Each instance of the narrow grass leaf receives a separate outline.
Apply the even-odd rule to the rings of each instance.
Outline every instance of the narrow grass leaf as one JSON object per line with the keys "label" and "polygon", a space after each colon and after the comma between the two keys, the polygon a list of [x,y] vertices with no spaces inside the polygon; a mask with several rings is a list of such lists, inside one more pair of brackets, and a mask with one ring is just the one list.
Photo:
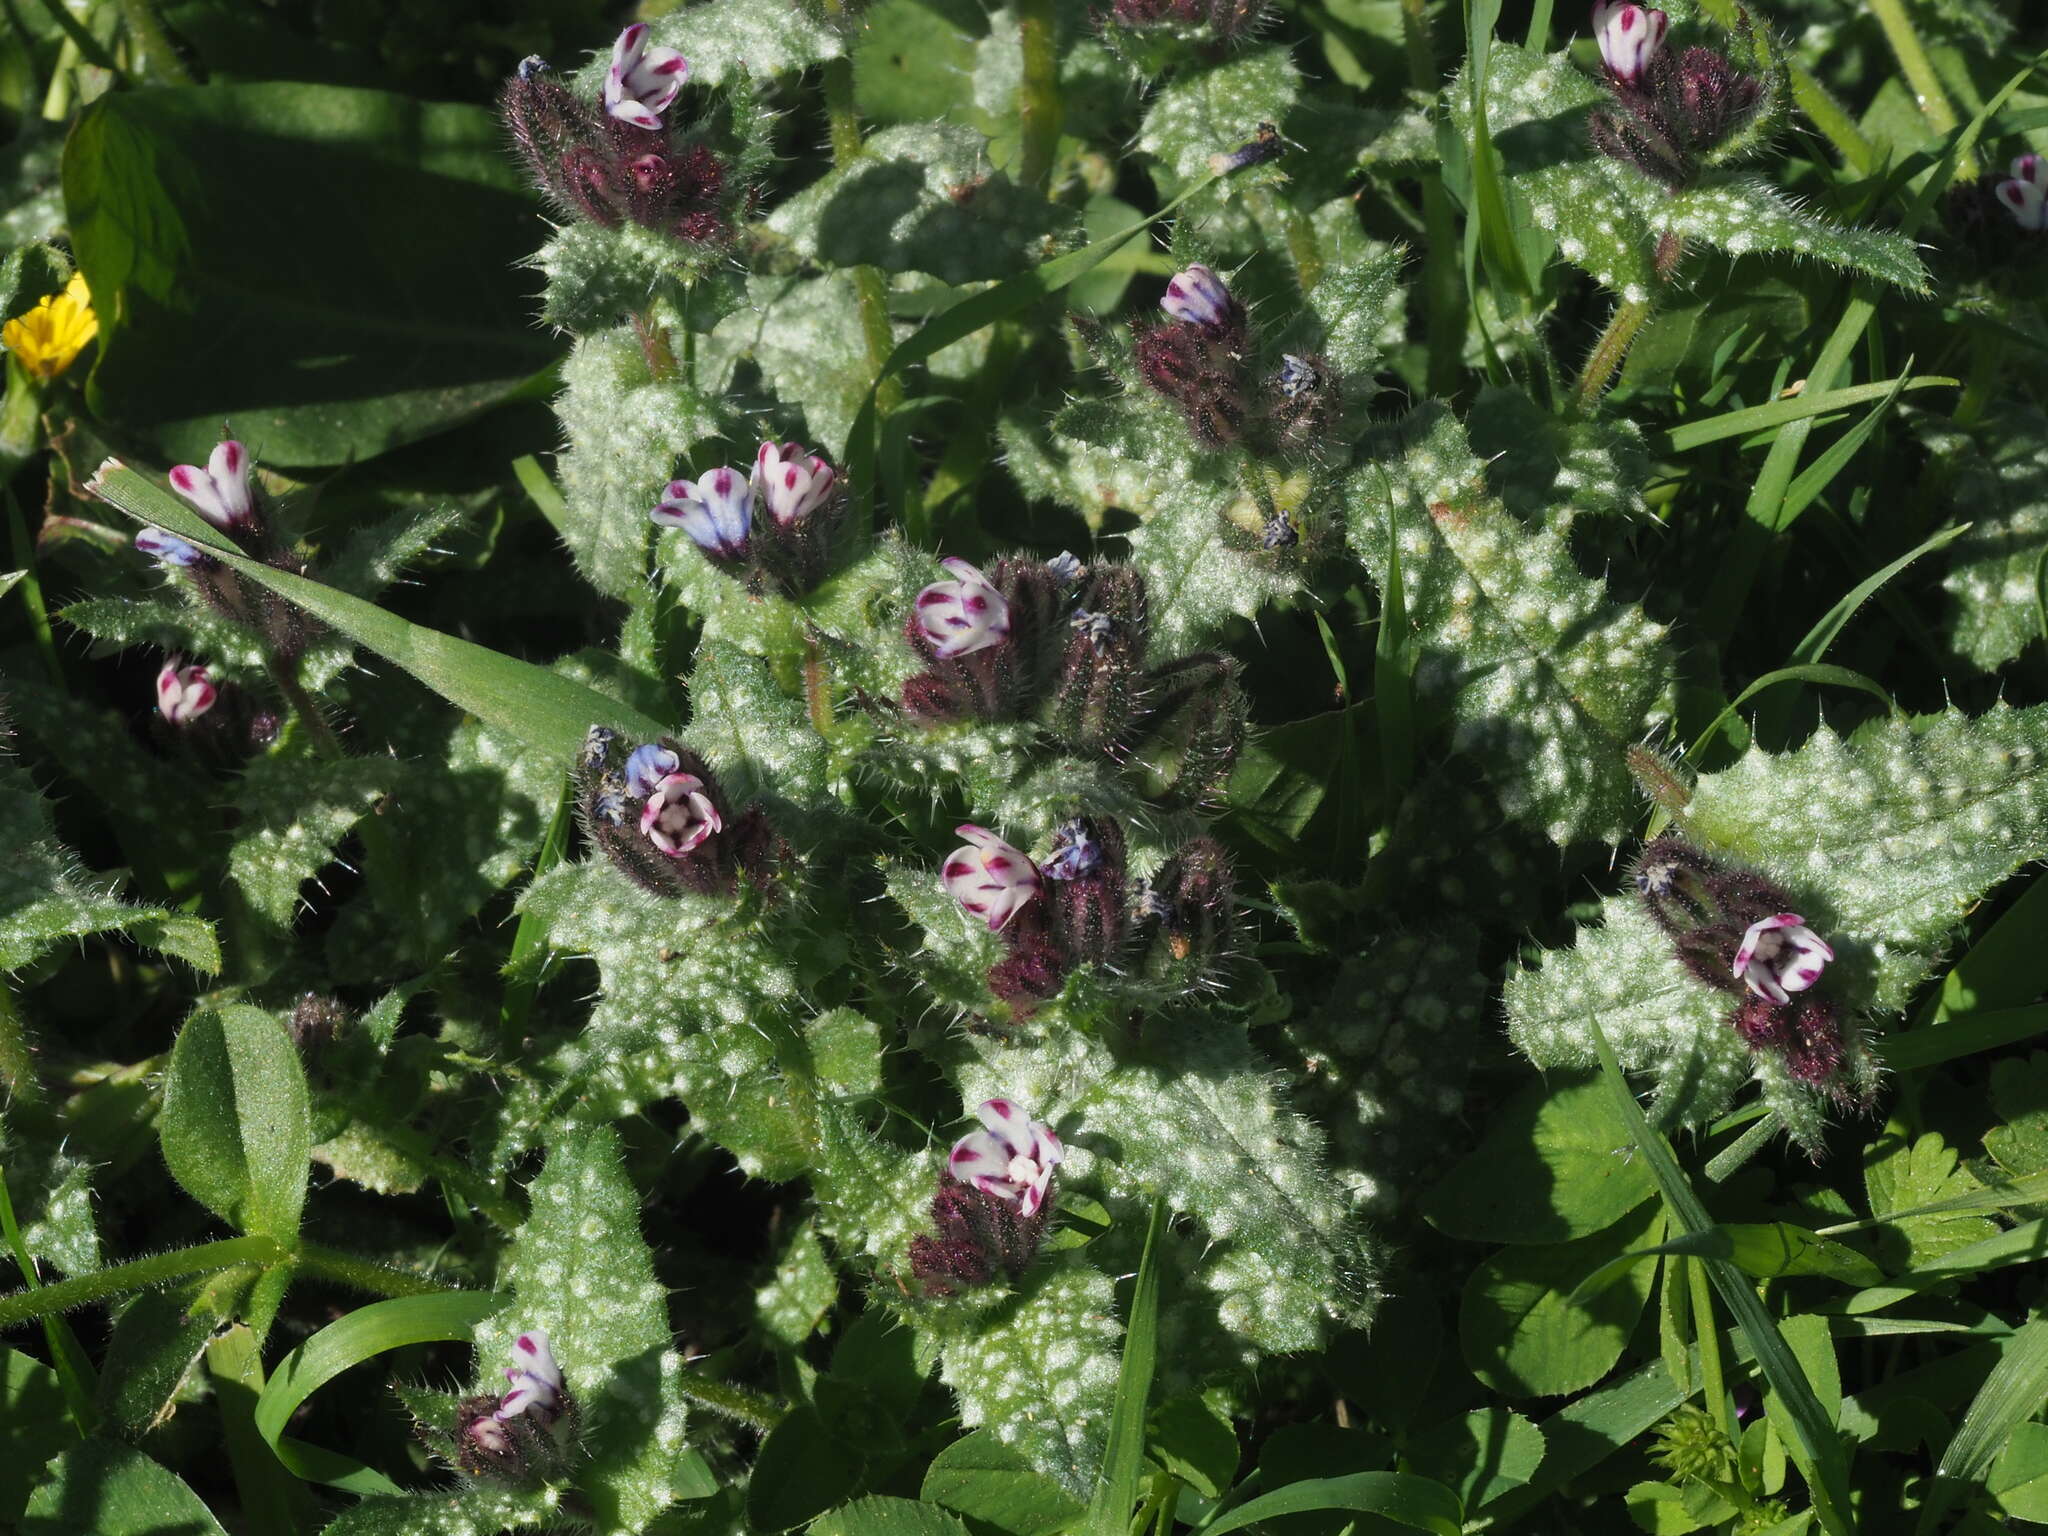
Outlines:
{"label": "narrow grass leaf", "polygon": [[88,484],[98,497],[140,522],[162,528],[202,548],[245,577],[262,584],[316,618],[408,672],[460,709],[566,763],[573,759],[591,723],[604,723],[644,739],[664,734],[668,726],[565,676],[461,639],[414,624],[371,603],[302,576],[277,570],[246,557],[227,538],[161,487],[116,460],[109,459]]}
{"label": "narrow grass leaf", "polygon": [[1742,437],[1872,401],[1894,399],[1902,391],[1960,386],[1957,379],[1941,376],[1901,377],[1889,381],[1834,389],[1809,388],[1795,397],[1739,409],[1669,429],[1662,447],[1670,453],[1681,453],[1730,438]]}
{"label": "narrow grass leaf", "polygon": [[1143,1469],[1147,1405],[1156,1364],[1160,1279],[1167,1214],[1164,1200],[1155,1200],[1130,1308],[1114,1407],[1110,1423],[1102,1471],[1084,1525],[1087,1536],[1125,1536],[1137,1501]]}
{"label": "narrow grass leaf", "polygon": [[[1764,1309],[1751,1282],[1728,1261],[1705,1259],[1717,1291],[1752,1349],[1766,1379],[1784,1410],[1781,1419],[1791,1450],[1808,1482],[1823,1527],[1836,1536],[1847,1536],[1850,1488],[1846,1460],[1829,1414],[1824,1411],[1795,1355]],[[1688,1233],[1705,1233],[1715,1225],[1691,1188],[1665,1140],[1648,1123],[1596,1019],[1591,1030],[1608,1084],[1659,1184],[1674,1221]]]}
{"label": "narrow grass leaf", "polygon": [[1903,1033],[1878,1038],[1872,1043],[1887,1068],[1895,1072],[1909,1072],[2029,1040],[2048,1031],[2048,1003],[1968,1015]]}
{"label": "narrow grass leaf", "polygon": [[285,1438],[282,1433],[297,1409],[314,1391],[350,1367],[385,1352],[418,1343],[469,1340],[476,1324],[499,1310],[509,1298],[497,1293],[462,1292],[392,1299],[367,1305],[328,1325],[289,1353],[272,1373],[254,1410],[255,1428],[287,1468],[306,1480],[327,1483],[358,1494],[402,1492],[398,1485],[353,1458]]}
{"label": "narrow grass leaf", "polygon": [[1254,1523],[1283,1516],[1332,1510],[1369,1514],[1414,1529],[1433,1532],[1440,1536],[1458,1536],[1463,1522],[1463,1507],[1455,1491],[1431,1479],[1404,1473],[1366,1472],[1337,1477],[1302,1479],[1234,1508],[1200,1530],[1200,1536],[1221,1536]]}
{"label": "narrow grass leaf", "polygon": [[1777,526],[1781,531],[1789,526],[1827,487],[1855,457],[1896,402],[1906,385],[1906,376],[1902,375],[1859,423],[1829,447],[1791,483],[1779,508]]}
{"label": "narrow grass leaf", "polygon": [[1936,1530],[1944,1513],[1966,1490],[1980,1486],[2016,1426],[2031,1419],[2048,1396],[2048,1318],[2035,1316],[2012,1339],[1976,1395],[1940,1460],[1916,1529],[1923,1536]]}

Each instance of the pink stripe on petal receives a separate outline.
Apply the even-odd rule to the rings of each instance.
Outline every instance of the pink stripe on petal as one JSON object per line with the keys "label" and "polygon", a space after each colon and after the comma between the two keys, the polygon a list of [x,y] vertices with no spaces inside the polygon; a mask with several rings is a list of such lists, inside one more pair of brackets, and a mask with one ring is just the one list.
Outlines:
{"label": "pink stripe on petal", "polygon": [[1030,1154],[1033,1144],[1032,1123],[1013,1101],[999,1098],[986,1101],[976,1109],[977,1117],[1004,1146],[1011,1157]]}

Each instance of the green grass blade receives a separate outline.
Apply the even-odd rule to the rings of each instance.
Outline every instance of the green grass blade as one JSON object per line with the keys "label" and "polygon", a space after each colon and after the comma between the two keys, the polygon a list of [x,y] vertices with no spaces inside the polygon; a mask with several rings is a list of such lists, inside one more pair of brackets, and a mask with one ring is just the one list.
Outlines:
{"label": "green grass blade", "polygon": [[417,1343],[470,1340],[475,1325],[503,1307],[509,1298],[496,1292],[460,1292],[386,1300],[360,1308],[319,1331],[287,1355],[272,1373],[254,1410],[255,1428],[284,1465],[303,1479],[331,1484],[359,1494],[403,1492],[398,1485],[350,1457],[283,1438],[283,1431],[298,1408],[313,1392],[345,1370],[376,1355]]}
{"label": "green grass blade", "polygon": [[[1850,1484],[1846,1459],[1829,1415],[1823,1410],[1799,1361],[1762,1306],[1751,1281],[1725,1259],[1703,1259],[1722,1301],[1755,1354],[1758,1365],[1783,1408],[1787,1444],[1806,1479],[1823,1527],[1835,1536],[1849,1536]],[[1673,1220],[1688,1233],[1708,1233],[1715,1224],[1692,1190],[1666,1141],[1648,1123],[1596,1019],[1591,1028],[1606,1081],[1638,1147],[1656,1177]]]}
{"label": "green grass blade", "polygon": [[1960,387],[1960,380],[1943,376],[1903,376],[1882,382],[1835,389],[1810,387],[1794,398],[1775,400],[1673,427],[1664,436],[1663,451],[1681,453],[1729,438],[1745,436],[1869,402],[1889,399],[1906,390]]}
{"label": "green grass blade", "polygon": [[1487,94],[1491,46],[1502,0],[1470,0],[1467,12],[1470,93],[1473,136],[1471,159],[1474,198],[1473,210],[1478,222],[1478,241],[1491,277],[1508,290],[1521,296],[1533,292],[1533,284],[1522,257],[1507,187],[1488,125]]}
{"label": "green grass blade", "polygon": [[1777,524],[1780,530],[1789,527],[1847,466],[1873,434],[1877,426],[1889,413],[1906,386],[1907,375],[1901,374],[1892,387],[1852,429],[1831,445],[1805,470],[1796,477],[1788,488],[1778,513]]}
{"label": "green grass blade", "polygon": [[1083,1526],[1086,1536],[1127,1536],[1143,1473],[1147,1406],[1156,1365],[1160,1277],[1167,1217],[1164,1200],[1155,1200],[1129,1312],[1115,1403],[1113,1407],[1102,1471]]}
{"label": "green grass blade", "polygon": [[1819,662],[1861,606],[1906,568],[1924,556],[1942,549],[1966,532],[1971,525],[1966,523],[1942,529],[1915,548],[1887,565],[1858,585],[1822,617],[1792,651],[1788,664],[1795,666]]}
{"label": "green grass blade", "polygon": [[1874,1040],[1872,1044],[1888,1069],[1897,1072],[1910,1072],[2028,1040],[2048,1032],[2048,1003],[1968,1015]]}
{"label": "green grass blade", "polygon": [[1896,711],[1896,706],[1887,692],[1872,679],[1851,669],[1829,664],[1804,664],[1778,669],[1754,680],[1701,732],[1685,755],[1688,760],[1695,760],[1736,714],[1743,704],[1764,691],[1782,682],[1811,682],[1854,688],[1869,694],[1885,705],[1888,711]]}
{"label": "green grass blade", "polygon": [[301,576],[279,571],[243,556],[235,545],[164,488],[112,458],[101,465],[87,489],[137,521],[159,527],[202,548],[245,577],[272,590],[317,619],[407,671],[458,708],[568,763],[573,760],[591,723],[606,723],[642,739],[662,735],[669,727],[567,677],[461,639],[414,624],[374,604]]}
{"label": "green grass blade", "polygon": [[2014,1336],[1979,1390],[1943,1454],[1915,1529],[1922,1536],[1935,1530],[1942,1515],[1965,1491],[1979,1486],[2016,1426],[2032,1418],[2048,1395],[2048,1319],[2036,1315]]}
{"label": "green grass blade", "polygon": [[1462,1502],[1451,1488],[1411,1473],[1368,1472],[1343,1476],[1300,1480],[1234,1508],[1207,1526],[1199,1527],[1201,1536],[1220,1536],[1262,1520],[1297,1514],[1334,1510],[1367,1514],[1442,1536],[1459,1536],[1463,1520]]}

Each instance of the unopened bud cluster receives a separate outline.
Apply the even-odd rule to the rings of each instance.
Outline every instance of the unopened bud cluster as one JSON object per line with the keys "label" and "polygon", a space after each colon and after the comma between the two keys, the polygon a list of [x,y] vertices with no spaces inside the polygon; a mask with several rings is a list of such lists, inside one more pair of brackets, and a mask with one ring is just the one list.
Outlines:
{"label": "unopened bud cluster", "polygon": [[1055,740],[1076,752],[1109,755],[1138,764],[1148,792],[1194,801],[1211,794],[1227,776],[1243,740],[1247,708],[1233,661],[1219,654],[1202,653],[1147,669],[1150,630],[1144,577],[1134,567],[1106,563],[1090,567],[1065,553],[1053,561],[1005,556],[984,571],[957,557],[941,562],[949,576],[919,592],[905,627],[906,638],[926,667],[901,687],[900,706],[911,719],[929,727],[966,720],[1038,720]]}
{"label": "unopened bud cluster", "polygon": [[1256,31],[1266,14],[1265,0],[1113,0],[1107,19],[1114,26],[1136,32],[1169,31],[1227,44]]}
{"label": "unopened bud cluster", "polygon": [[649,518],[659,527],[681,529],[712,564],[742,580],[753,593],[770,588],[795,599],[813,590],[830,568],[834,539],[847,509],[845,489],[836,470],[821,456],[808,453],[800,443],[762,442],[750,472],[719,466],[696,478],[670,481]]}
{"label": "unopened bud cluster", "polygon": [[1728,1024],[1753,1052],[1775,1058],[1794,1080],[1844,1101],[1867,1094],[1870,1071],[1858,1028],[1831,998],[1811,992],[1835,957],[1832,947],[1794,910],[1788,893],[1758,873],[1721,865],[1681,838],[1665,835],[1647,845],[1636,862],[1633,881],[1647,911],[1672,942],[1677,957],[1698,980],[1737,999]]}
{"label": "unopened bud cluster", "polygon": [[578,96],[542,58],[527,58],[501,93],[500,111],[535,182],[562,212],[609,228],[629,222],[701,246],[723,245],[731,238],[734,210],[742,195],[728,166],[700,127],[681,128],[671,120],[690,66],[681,53],[649,45],[647,24],[635,23],[618,36],[603,87],[594,100]]}
{"label": "unopened bud cluster", "polygon": [[726,798],[710,768],[697,755],[667,738],[638,746],[622,757],[617,734],[604,726],[590,728],[577,768],[577,811],[586,839],[634,883],[659,895],[733,895],[743,881],[763,885],[790,855],[757,805],[737,811]]}
{"label": "unopened bud cluster", "polygon": [[1587,122],[1594,145],[1603,153],[1627,163],[1675,191],[1693,184],[1707,156],[1747,125],[1764,103],[1764,82],[1739,70],[1726,56],[1702,45],[1673,50],[1664,46],[1670,18],[1662,11],[1638,4],[1602,0],[1593,9],[1593,27],[1601,52],[1612,105],[1592,111]]}
{"label": "unopened bud cluster", "polygon": [[1135,344],[1137,369],[1148,386],[1178,406],[1198,443],[1217,450],[1240,442],[1262,454],[1297,454],[1314,451],[1331,426],[1341,402],[1340,383],[1327,360],[1313,354],[1283,353],[1270,368],[1259,361],[1256,336],[1247,312],[1214,270],[1196,262],[1173,277],[1160,304],[1168,319],[1138,331]]}

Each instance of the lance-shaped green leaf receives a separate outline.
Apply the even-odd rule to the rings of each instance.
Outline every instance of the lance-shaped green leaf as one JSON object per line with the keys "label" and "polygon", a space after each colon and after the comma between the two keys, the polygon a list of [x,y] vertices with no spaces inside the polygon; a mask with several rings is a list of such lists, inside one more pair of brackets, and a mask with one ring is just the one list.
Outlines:
{"label": "lance-shaped green leaf", "polygon": [[167,1536],[226,1536],[223,1527],[184,1480],[140,1452],[116,1441],[93,1439],[76,1445],[50,1465],[48,1478],[29,1499],[21,1530],[40,1536]]}
{"label": "lance-shaped green leaf", "polygon": [[[1654,265],[1659,241],[1668,234],[1737,255],[1774,251],[1808,257],[1921,292],[1928,278],[1910,242],[1897,234],[1836,225],[1802,213],[1760,177],[1724,171],[1705,171],[1693,186],[1674,194],[1633,167],[1593,150],[1586,114],[1608,97],[1601,85],[1571,62],[1566,52],[1543,55],[1497,41],[1490,50],[1488,124],[1505,170],[1537,228],[1555,233],[1560,254],[1630,302],[1645,301],[1659,284]],[[1470,140],[1469,90],[1462,78],[1447,90],[1446,99],[1459,131]]]}
{"label": "lance-shaped green leaf", "polygon": [[1352,548],[1378,581],[1386,580],[1390,528],[1399,541],[1404,604],[1422,650],[1414,672],[1417,703],[1451,718],[1454,748],[1478,762],[1507,812],[1562,845],[1589,838],[1617,841],[1625,834],[1636,804],[1623,754],[1648,726],[1673,666],[1662,628],[1582,574],[1558,532],[1524,526],[1489,492],[1484,470],[1449,411],[1429,405],[1398,428],[1400,456],[1354,468],[1346,486]]}
{"label": "lance-shaped green leaf", "polygon": [[556,1360],[582,1411],[581,1443],[584,1449],[574,1476],[605,1529],[638,1532],[674,1499],[687,1413],[678,1383],[684,1366],[672,1347],[666,1288],[657,1282],[639,1222],[640,1196],[624,1171],[618,1138],[606,1127],[565,1134],[551,1144],[545,1166],[529,1189],[531,1215],[518,1234],[506,1274],[515,1302],[475,1328],[480,1380],[495,1383],[517,1333],[536,1328],[547,1333]]}
{"label": "lance-shaped green leaf", "polygon": [[207,973],[219,970],[222,958],[211,924],[202,918],[129,903],[118,896],[119,882],[85,871],[74,854],[56,839],[50,808],[25,771],[11,764],[0,764],[0,972],[18,971],[65,940],[108,931],[124,932],[138,943],[179,958]]}

